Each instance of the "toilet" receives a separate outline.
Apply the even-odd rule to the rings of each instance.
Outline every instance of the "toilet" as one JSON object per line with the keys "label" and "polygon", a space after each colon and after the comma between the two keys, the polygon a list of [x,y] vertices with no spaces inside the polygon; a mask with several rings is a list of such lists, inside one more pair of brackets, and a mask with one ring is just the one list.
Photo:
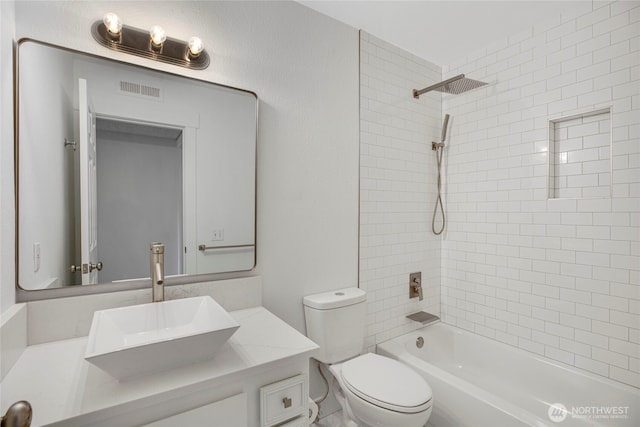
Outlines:
{"label": "toilet", "polygon": [[407,366],[396,360],[372,353],[360,354],[364,344],[366,309],[366,293],[358,288],[348,288],[307,296],[303,298],[307,336],[321,346],[315,358],[322,363],[326,364],[334,378],[333,391],[342,408],[342,427],[360,426],[365,427],[423,427],[427,422],[431,414],[433,400],[431,387],[420,375]]}

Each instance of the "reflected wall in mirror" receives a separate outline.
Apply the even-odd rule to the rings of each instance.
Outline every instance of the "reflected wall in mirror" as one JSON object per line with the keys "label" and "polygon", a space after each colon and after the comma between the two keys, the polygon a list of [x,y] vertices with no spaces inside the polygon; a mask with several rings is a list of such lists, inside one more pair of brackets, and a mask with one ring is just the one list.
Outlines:
{"label": "reflected wall in mirror", "polygon": [[21,288],[31,290],[149,278],[149,243],[165,243],[165,272],[166,276],[215,273],[251,270],[255,264],[255,211],[257,98],[254,93],[96,57],[30,40],[22,40],[18,46],[17,104],[18,108],[17,154],[18,239],[18,282]]}

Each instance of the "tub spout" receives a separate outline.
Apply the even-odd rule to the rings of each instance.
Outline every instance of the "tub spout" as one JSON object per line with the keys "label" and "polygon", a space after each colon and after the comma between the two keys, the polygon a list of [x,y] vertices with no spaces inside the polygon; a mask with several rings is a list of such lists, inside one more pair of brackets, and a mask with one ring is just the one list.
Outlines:
{"label": "tub spout", "polygon": [[152,285],[152,302],[159,302],[164,301],[164,245],[161,243],[152,243],[150,246],[150,269]]}

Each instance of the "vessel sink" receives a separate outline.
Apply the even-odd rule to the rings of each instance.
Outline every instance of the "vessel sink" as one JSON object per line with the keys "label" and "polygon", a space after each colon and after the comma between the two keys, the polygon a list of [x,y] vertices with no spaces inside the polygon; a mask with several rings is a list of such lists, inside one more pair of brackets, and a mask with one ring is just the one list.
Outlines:
{"label": "vessel sink", "polygon": [[215,300],[208,296],[203,296],[96,311],[94,314],[85,355],[86,360],[120,380],[127,379],[179,367],[213,358],[216,352],[240,326]]}

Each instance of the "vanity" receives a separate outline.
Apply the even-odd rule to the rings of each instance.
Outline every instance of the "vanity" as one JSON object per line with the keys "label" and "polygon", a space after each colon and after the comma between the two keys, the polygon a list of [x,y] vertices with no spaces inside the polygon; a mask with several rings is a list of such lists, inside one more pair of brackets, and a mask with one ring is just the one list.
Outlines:
{"label": "vanity", "polygon": [[[3,411],[16,401],[27,400],[33,408],[32,426],[183,426],[260,427],[308,425],[308,394],[309,360],[318,346],[262,306],[261,278],[250,273],[256,264],[256,159],[258,98],[254,92],[131,64],[23,38],[17,42],[16,61],[16,207],[17,304],[1,319],[0,407]],[[197,351],[192,344],[173,343],[169,351],[154,348],[131,364],[125,358],[113,363],[111,374],[93,358],[90,329],[95,311],[151,303],[151,283],[167,285],[164,296],[167,301],[196,297],[211,297],[233,318],[235,333],[208,359],[188,360]],[[149,276],[149,241],[162,248],[162,273]],[[142,371],[164,356],[176,363],[143,375]],[[126,321],[129,327],[150,318]]]}
{"label": "vanity", "polygon": [[[31,345],[26,347],[0,385],[2,391],[1,404],[4,409],[17,400],[28,400],[33,408],[33,426],[123,426],[148,425],[157,427],[183,425],[212,425],[228,427],[250,427],[278,425],[308,426],[307,412],[309,359],[319,346],[260,305],[237,309],[259,302],[260,278],[254,277],[187,286],[174,286],[168,289],[168,299],[207,294],[219,301],[240,326],[237,330],[215,354],[212,359],[143,376],[119,381],[84,359],[89,337],[85,335],[93,301],[89,300],[76,310],[75,327],[64,337],[47,332],[48,328],[59,331],[64,323],[72,324],[71,316],[58,311],[77,304],[67,299],[31,303],[28,322],[36,323],[57,311],[61,318],[55,326],[41,325],[43,330],[36,332],[35,324],[29,324]],[[126,298],[126,305],[149,301],[149,289],[112,294],[111,298]],[[103,297],[94,299],[104,307]]]}

